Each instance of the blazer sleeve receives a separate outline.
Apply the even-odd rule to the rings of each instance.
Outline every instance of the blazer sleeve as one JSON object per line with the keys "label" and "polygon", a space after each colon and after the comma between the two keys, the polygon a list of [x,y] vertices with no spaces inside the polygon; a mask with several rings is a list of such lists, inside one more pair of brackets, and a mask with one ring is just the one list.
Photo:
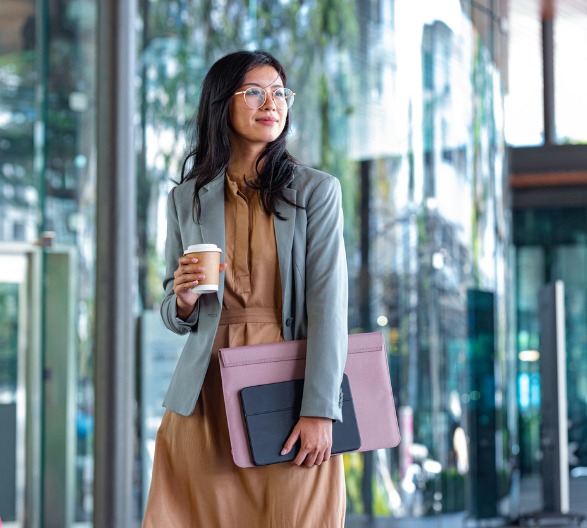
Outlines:
{"label": "blazer sleeve", "polygon": [[340,389],[348,348],[348,276],[343,235],[343,221],[341,187],[339,181],[331,175],[321,181],[316,187],[306,205],[307,224],[306,247],[306,290],[305,294],[308,325],[307,334],[306,369],[301,415],[325,417],[342,421]]}
{"label": "blazer sleeve", "polygon": [[175,187],[168,193],[167,208],[167,236],[165,250],[166,271],[163,283],[163,287],[165,291],[164,297],[161,306],[161,316],[166,327],[177,334],[185,334],[197,326],[200,305],[198,301],[189,318],[185,322],[177,316],[177,298],[173,290],[174,273],[178,266],[178,259],[183,253],[183,247],[176,205],[174,195]]}

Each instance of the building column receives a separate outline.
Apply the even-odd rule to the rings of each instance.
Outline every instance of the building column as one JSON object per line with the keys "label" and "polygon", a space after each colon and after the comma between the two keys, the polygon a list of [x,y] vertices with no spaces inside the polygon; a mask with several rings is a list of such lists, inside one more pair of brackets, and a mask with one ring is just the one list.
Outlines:
{"label": "building column", "polygon": [[544,116],[544,144],[556,144],[555,107],[554,59],[554,9],[552,0],[544,0],[542,11],[542,43],[543,65],[543,94]]}
{"label": "building column", "polygon": [[97,225],[95,363],[95,468],[94,491],[94,527],[99,528],[132,526],[135,501],[133,493],[135,383],[135,319],[133,310],[136,287],[134,259],[136,234],[136,183],[134,134],[136,53],[135,42],[136,2],[100,0],[98,10],[97,141]]}

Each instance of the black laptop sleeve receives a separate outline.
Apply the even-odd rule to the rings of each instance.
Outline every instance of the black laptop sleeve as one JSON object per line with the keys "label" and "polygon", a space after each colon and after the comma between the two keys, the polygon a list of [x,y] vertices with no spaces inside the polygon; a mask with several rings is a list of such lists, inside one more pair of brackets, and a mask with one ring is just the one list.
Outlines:
{"label": "black laptop sleeve", "polygon": [[[300,447],[299,441],[287,455],[280,455],[283,445],[293,430],[300,416],[304,379],[249,387],[240,390],[241,400],[253,462],[259,466],[294,460]],[[331,453],[336,454],[358,450],[361,443],[348,377],[345,373],[342,384],[342,408],[343,422],[333,422],[333,442]]]}

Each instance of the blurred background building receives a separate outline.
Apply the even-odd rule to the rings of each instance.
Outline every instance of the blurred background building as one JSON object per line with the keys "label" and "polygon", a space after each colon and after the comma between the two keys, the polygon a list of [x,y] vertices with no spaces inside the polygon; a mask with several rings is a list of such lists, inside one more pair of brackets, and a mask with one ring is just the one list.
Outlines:
{"label": "blurred background building", "polygon": [[349,332],[381,330],[386,337],[390,371],[403,439],[398,449],[346,456],[348,526],[459,526],[464,520],[513,519],[521,512],[540,509],[541,393],[538,292],[546,282],[565,281],[568,426],[570,487],[572,508],[587,511],[581,497],[587,484],[587,388],[587,14],[584,0],[140,0],[118,33],[134,37],[133,108],[99,102],[100,88],[113,71],[105,71],[99,54],[116,51],[116,42],[105,48],[102,20],[115,14],[115,3],[95,0],[2,0],[0,8],[0,516],[6,526],[92,526],[96,510],[110,507],[95,492],[99,445],[105,451],[94,408],[109,380],[128,374],[116,370],[98,384],[96,336],[101,291],[111,286],[97,277],[97,246],[110,243],[97,221],[111,206],[96,192],[102,177],[98,131],[112,112],[126,112],[134,122],[133,174],[128,175],[128,202],[137,230],[128,240],[134,279],[126,285],[135,302],[125,308],[131,318],[134,397],[125,403],[132,413],[132,518],[139,524],[148,490],[156,430],[163,412],[161,402],[183,341],[163,328],[158,311],[162,295],[167,193],[179,177],[203,75],[217,58],[238,48],[269,50],[287,66],[290,86],[296,92],[290,150],[301,161],[336,175],[342,183],[350,286]]}

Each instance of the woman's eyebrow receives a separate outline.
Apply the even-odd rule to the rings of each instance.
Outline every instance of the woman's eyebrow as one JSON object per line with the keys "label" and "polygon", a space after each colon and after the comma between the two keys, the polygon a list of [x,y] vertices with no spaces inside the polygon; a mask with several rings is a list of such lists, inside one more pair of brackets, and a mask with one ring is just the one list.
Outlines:
{"label": "woman's eyebrow", "polygon": [[283,88],[284,86],[280,84],[272,84],[267,85],[264,87],[261,85],[257,83],[253,82],[248,82],[250,83],[243,83],[242,86],[247,86],[249,85],[256,86],[264,88],[270,86],[274,86],[279,88]]}

